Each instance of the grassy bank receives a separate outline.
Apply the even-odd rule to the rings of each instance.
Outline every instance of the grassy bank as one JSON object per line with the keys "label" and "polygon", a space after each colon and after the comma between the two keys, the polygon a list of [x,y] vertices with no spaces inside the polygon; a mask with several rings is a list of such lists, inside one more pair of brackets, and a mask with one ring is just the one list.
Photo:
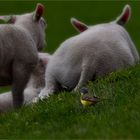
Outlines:
{"label": "grassy bank", "polygon": [[58,95],[55,95],[44,101],[30,107],[23,107],[22,109],[4,114],[0,115],[0,138],[56,138],[54,139],[61,138],[116,138],[135,139],[140,137],[139,131],[140,127],[140,112],[139,108],[140,104],[139,99],[140,101],[140,64],[134,68],[117,73],[113,73],[108,77],[101,79],[89,84],[88,86],[91,92],[103,98],[108,98],[109,100],[104,101],[97,104],[96,106],[85,108],[81,105],[79,100],[81,96],[77,93],[71,92],[63,92]]}

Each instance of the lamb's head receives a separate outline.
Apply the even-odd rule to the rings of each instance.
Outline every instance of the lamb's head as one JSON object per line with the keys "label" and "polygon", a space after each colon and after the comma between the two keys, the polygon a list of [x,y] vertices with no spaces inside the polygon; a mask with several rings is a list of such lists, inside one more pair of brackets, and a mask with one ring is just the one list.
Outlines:
{"label": "lamb's head", "polygon": [[37,46],[38,50],[40,50],[44,47],[46,42],[45,41],[45,31],[46,23],[43,17],[42,16],[44,12],[44,6],[41,4],[37,4],[36,8],[34,12],[21,15],[16,15],[4,16],[0,16],[0,19],[6,22],[7,23],[16,25],[28,30],[31,35]]}
{"label": "lamb's head", "polygon": [[[122,14],[121,12],[120,16],[117,17],[115,21],[111,22],[112,23],[113,23],[123,26],[129,21],[131,14],[131,7],[129,5],[125,5],[125,7],[123,9]],[[83,32],[91,27],[92,26],[89,26],[82,22],[74,18],[71,18],[71,23],[75,29],[79,32]]]}

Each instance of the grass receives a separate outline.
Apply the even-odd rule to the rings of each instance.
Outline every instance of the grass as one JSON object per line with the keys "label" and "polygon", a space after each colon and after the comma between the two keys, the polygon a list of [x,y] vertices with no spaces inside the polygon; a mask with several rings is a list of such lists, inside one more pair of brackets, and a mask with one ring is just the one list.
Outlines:
{"label": "grass", "polygon": [[140,89],[139,91],[140,83],[140,64],[135,67],[121,72],[113,73],[106,77],[102,79],[97,80],[88,84],[90,91],[103,98],[106,98],[110,99],[99,103],[95,106],[84,108],[79,101],[80,97],[79,93],[71,92],[63,92],[57,95],[51,96],[50,98],[30,107],[23,107],[22,109],[16,110],[0,115],[0,138],[23,138],[27,139],[31,138],[35,139],[48,138],[58,139],[67,138],[71,139],[74,138],[84,139],[85,138],[98,138],[109,139],[113,138],[117,139],[121,138],[128,139],[135,139],[140,138],[139,130],[140,128],[140,112],[139,108],[140,104]]}
{"label": "grass", "polygon": [[[54,139],[87,139],[92,138],[113,139],[136,139],[140,138],[139,129],[140,131],[140,108],[139,110],[140,102],[140,64],[127,70],[115,73],[113,73],[106,77],[93,82],[89,82],[88,86],[92,93],[104,98],[109,98],[109,100],[100,103],[93,107],[83,108],[79,100],[80,96],[78,93],[70,92],[63,92],[35,105],[28,107],[24,107],[18,110],[15,110],[4,114],[0,114],[0,138],[19,139],[19,138],[30,139],[28,138],[37,139],[45,138]],[[3,15],[11,13],[22,13],[33,10],[37,2],[40,2],[44,4],[46,8],[46,12],[44,16],[47,20],[48,26],[46,31],[47,47],[43,50],[52,53],[57,48],[59,44],[67,38],[77,33],[71,26],[69,21],[70,17],[75,17],[89,24],[94,24],[111,21],[111,19],[115,19],[119,14],[126,3],[130,4],[132,8],[132,18],[126,26],[140,53],[140,34],[139,27],[140,23],[139,12],[139,1],[68,1],[0,1],[0,14]],[[0,88],[0,92],[3,92],[9,88]]]}

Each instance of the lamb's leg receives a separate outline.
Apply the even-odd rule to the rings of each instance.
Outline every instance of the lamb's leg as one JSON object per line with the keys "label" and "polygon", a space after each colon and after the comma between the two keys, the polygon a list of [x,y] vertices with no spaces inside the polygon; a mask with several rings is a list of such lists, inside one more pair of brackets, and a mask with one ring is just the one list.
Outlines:
{"label": "lamb's leg", "polygon": [[79,81],[77,85],[74,89],[74,91],[78,91],[79,89],[80,88],[86,84],[88,83],[88,81],[92,80],[95,72],[94,68],[92,64],[86,63],[88,64],[84,64],[82,67],[82,70]]}
{"label": "lamb's leg", "polygon": [[44,89],[42,89],[38,97],[37,97],[33,99],[33,103],[35,103],[39,101],[39,99],[44,100],[42,99],[47,98],[51,95],[58,91],[59,88],[57,82],[54,77],[48,74],[48,76],[46,76],[46,83]]}
{"label": "lamb's leg", "polygon": [[20,63],[17,63],[13,64],[13,80],[12,89],[13,103],[14,107],[19,107],[23,104],[24,96],[23,97],[24,88],[25,88],[28,81],[30,77],[32,70],[33,72],[34,66],[32,65],[28,65],[24,64],[24,65],[19,62]]}

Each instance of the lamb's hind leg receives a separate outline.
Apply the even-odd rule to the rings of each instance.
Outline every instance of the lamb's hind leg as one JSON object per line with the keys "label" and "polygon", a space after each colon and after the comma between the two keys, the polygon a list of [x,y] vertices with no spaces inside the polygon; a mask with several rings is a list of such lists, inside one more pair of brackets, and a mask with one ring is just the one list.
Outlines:
{"label": "lamb's hind leg", "polygon": [[79,81],[77,85],[74,89],[74,91],[78,91],[79,89],[80,88],[86,84],[88,83],[88,81],[92,80],[95,73],[94,64],[92,63],[88,63],[90,62],[86,63],[82,65],[82,69]]}

